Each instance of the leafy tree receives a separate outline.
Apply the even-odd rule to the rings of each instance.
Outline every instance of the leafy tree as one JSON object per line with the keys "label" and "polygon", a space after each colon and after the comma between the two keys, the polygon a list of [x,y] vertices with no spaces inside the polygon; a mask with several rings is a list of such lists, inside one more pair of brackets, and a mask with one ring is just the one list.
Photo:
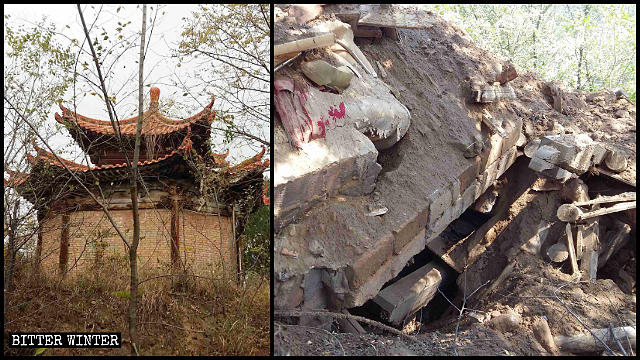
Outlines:
{"label": "leafy tree", "polygon": [[[197,68],[190,76],[200,80],[200,87],[214,88],[224,110],[219,112],[220,126],[213,125],[213,129],[224,132],[228,141],[237,140],[241,143],[253,145],[256,149],[260,144],[270,146],[270,32],[271,20],[269,4],[214,4],[212,5],[201,5],[191,18],[185,19],[185,26],[176,56],[183,62],[189,62]],[[198,90],[194,88],[185,88],[185,96]],[[180,82],[177,78],[176,85]]]}
{"label": "leafy tree", "polygon": [[[6,109],[17,107],[24,109],[22,117],[13,111],[4,111],[4,169],[24,172],[27,167],[26,149],[30,148],[30,142],[34,135],[34,131],[24,125],[24,117],[37,126],[42,137],[49,139],[55,134],[55,128],[45,126],[50,107],[63,96],[70,83],[69,75],[72,63],[69,47],[65,47],[54,39],[55,27],[44,20],[32,27],[19,26],[13,27],[9,23],[10,15],[5,15],[4,105]],[[38,230],[36,207],[29,206],[19,194],[10,187],[4,186],[4,247],[5,251],[4,272],[4,322],[8,321],[8,303],[14,287],[14,278],[16,259],[22,253],[33,252],[35,236]],[[37,198],[43,204],[51,202],[56,198]]]}
{"label": "leafy tree", "polygon": [[522,70],[535,70],[543,79],[561,81],[580,90],[593,91],[605,88],[621,87],[629,93],[631,98],[635,103],[635,72],[636,52],[635,5],[623,4],[606,4],[602,5],[590,4],[533,4],[511,5],[468,4],[450,5],[432,5],[433,10],[465,30],[474,41],[497,56],[511,61]]}

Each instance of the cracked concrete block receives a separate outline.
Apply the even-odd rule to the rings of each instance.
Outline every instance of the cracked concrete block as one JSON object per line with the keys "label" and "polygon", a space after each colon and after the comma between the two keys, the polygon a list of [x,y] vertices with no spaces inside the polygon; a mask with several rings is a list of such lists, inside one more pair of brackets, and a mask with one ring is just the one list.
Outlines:
{"label": "cracked concrete block", "polygon": [[594,154],[599,156],[600,152],[595,143],[587,134],[563,134],[559,135],[546,136],[541,139],[540,145],[534,155],[534,156],[561,168],[570,171],[579,175],[587,171],[593,163]]}
{"label": "cracked concrete block", "polygon": [[455,204],[455,202],[460,195],[461,190],[460,185],[460,180],[456,178],[449,184],[449,188],[451,193],[451,205]]}
{"label": "cracked concrete block", "polygon": [[447,226],[455,219],[454,216],[455,206],[449,206],[440,217],[433,222],[433,224],[428,227],[429,231],[435,234],[439,234],[446,229]]}
{"label": "cracked concrete block", "polygon": [[559,181],[564,182],[571,178],[575,178],[578,176],[571,172],[556,166],[546,161],[536,157],[532,157],[529,164],[529,168],[540,173],[545,176]]}
{"label": "cracked concrete block", "polygon": [[449,187],[445,186],[437,189],[428,197],[430,204],[429,212],[430,214],[429,227],[431,227],[434,222],[450,207],[453,200],[451,194]]}
{"label": "cracked concrete block", "polygon": [[505,130],[508,135],[503,141],[502,152],[503,155],[513,147],[515,147],[522,132],[523,118],[518,118],[514,121],[505,121],[506,125],[505,126]]}
{"label": "cracked concrete block", "polygon": [[371,275],[376,272],[385,261],[393,255],[393,248],[394,236],[390,232],[388,235],[376,243],[375,247],[359,257],[357,260],[347,267],[346,274],[351,288],[357,288],[362,284],[366,282]]}
{"label": "cracked concrete block", "polygon": [[501,156],[502,152],[502,148],[504,139],[498,134],[494,134],[489,137],[489,142],[490,148],[488,158],[486,163],[491,164],[497,160]]}
{"label": "cracked concrete block", "polygon": [[454,220],[460,217],[461,214],[475,202],[475,195],[477,191],[480,183],[476,180],[469,186],[457,200],[454,207]]}
{"label": "cracked concrete block", "polygon": [[480,188],[480,193],[484,193],[494,182],[498,177],[499,161],[495,161],[488,166],[487,167],[483,174],[482,181]]}
{"label": "cracked concrete block", "polygon": [[390,257],[383,265],[378,267],[376,271],[361,282],[356,286],[350,281],[350,286],[351,290],[346,299],[345,307],[349,308],[363,305],[368,300],[373,298],[377,295],[384,284],[399,274],[410,259],[424,249],[426,244],[425,230],[421,230],[414,238],[403,250],[400,254]]}
{"label": "cracked concrete block", "polygon": [[414,313],[429,302],[437,293],[437,289],[443,279],[444,271],[439,268],[434,262],[431,262],[397,281],[383,290],[376,296],[374,300],[388,315],[389,322],[397,325],[402,323],[403,320]]}
{"label": "cracked concrete block", "polygon": [[427,203],[424,207],[417,210],[415,216],[411,216],[406,222],[397,227],[397,230],[393,230],[392,232],[394,236],[394,248],[393,253],[398,254],[402,251],[406,244],[413,240],[415,236],[427,226],[429,215],[429,204]]}
{"label": "cracked concrete block", "polygon": [[356,196],[366,195],[374,189],[377,176],[381,169],[380,165],[376,163],[378,153],[371,141],[355,129],[346,127],[335,129],[329,137],[305,144],[298,150],[286,144],[278,144],[278,149],[274,154],[274,166],[275,170],[274,185],[275,194],[274,203],[275,227],[279,229],[286,225],[296,217],[300,215],[316,202],[330,196],[340,193]]}
{"label": "cracked concrete block", "polygon": [[500,178],[508,169],[515,161],[517,157],[517,151],[516,147],[513,147],[503,155],[500,159],[496,178]]}

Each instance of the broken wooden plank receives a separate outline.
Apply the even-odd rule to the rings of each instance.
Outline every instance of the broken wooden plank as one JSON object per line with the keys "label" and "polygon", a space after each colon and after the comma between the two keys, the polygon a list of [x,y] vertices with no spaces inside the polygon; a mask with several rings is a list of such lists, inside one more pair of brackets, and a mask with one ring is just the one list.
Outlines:
{"label": "broken wooden plank", "polygon": [[575,202],[574,201],[573,205],[578,206],[583,206],[587,205],[600,204],[614,202],[620,202],[627,201],[636,200],[636,192],[626,192],[617,195],[611,196],[600,196],[595,199],[585,201]]}
{"label": "broken wooden plank", "polygon": [[[599,223],[597,219],[593,219],[586,222],[584,227],[578,231],[583,230],[582,236],[584,249],[582,259],[580,265],[580,269],[582,273],[582,279],[585,280],[595,281],[597,276],[598,262],[599,238]],[[598,207],[597,203],[594,207]]]}
{"label": "broken wooden plank", "polygon": [[431,262],[406,276],[380,291],[374,300],[388,315],[388,321],[396,325],[400,324],[409,316],[428,303],[435,295],[444,275],[444,271],[434,262]]}
{"label": "broken wooden plank", "polygon": [[607,239],[606,243],[603,247],[604,250],[600,253],[598,260],[598,269],[602,268],[611,257],[624,245],[625,241],[629,236],[631,231],[631,227],[627,224],[623,223],[619,221],[616,221],[616,229],[612,232],[611,238]]}
{"label": "broken wooden plank", "polygon": [[394,6],[385,8],[377,6],[373,6],[367,14],[361,16],[358,25],[392,28],[426,29],[434,25],[438,18],[433,13],[415,8],[403,8],[396,5]]}
{"label": "broken wooden plank", "polygon": [[571,265],[573,274],[575,274],[579,272],[578,263],[577,265],[577,260],[573,244],[573,240],[571,224],[567,222],[565,230],[567,237],[567,247],[569,258]]}

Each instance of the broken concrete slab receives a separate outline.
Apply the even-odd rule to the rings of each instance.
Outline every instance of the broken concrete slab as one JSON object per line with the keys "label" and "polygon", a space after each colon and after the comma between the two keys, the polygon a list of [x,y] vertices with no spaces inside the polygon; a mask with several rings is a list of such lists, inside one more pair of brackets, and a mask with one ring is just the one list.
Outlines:
{"label": "broken concrete slab", "polygon": [[534,155],[536,157],[561,168],[580,175],[586,172],[593,164],[592,158],[596,152],[596,143],[586,134],[565,134],[561,135],[546,136],[541,139],[540,145]]}
{"label": "broken concrete slab", "polygon": [[397,281],[384,289],[375,297],[374,301],[383,309],[388,313],[388,321],[396,325],[401,324],[403,320],[425,305],[436,295],[438,287],[443,280],[444,272],[435,262],[431,262]]}
{"label": "broken concrete slab", "polygon": [[410,243],[406,245],[402,252],[389,258],[380,266],[368,273],[361,268],[360,269],[350,266],[347,267],[347,274],[349,281],[351,291],[347,296],[345,307],[349,308],[353,307],[360,306],[377,295],[384,284],[391,279],[399,274],[409,260],[424,249],[426,245],[425,229],[423,229],[416,235]]}
{"label": "broken concrete slab", "polygon": [[358,26],[362,25],[389,28],[399,28],[424,29],[432,26],[438,20],[434,13],[405,5],[395,4],[389,7],[383,7],[376,5],[360,5],[360,10],[362,14],[358,22]]}
{"label": "broken concrete slab", "polygon": [[576,178],[578,176],[571,172],[554,165],[548,162],[537,157],[532,157],[529,164],[529,168],[540,173],[545,176],[559,181],[564,182],[572,178]]}
{"label": "broken concrete slab", "polygon": [[[275,192],[274,211],[276,228],[280,228],[291,221],[311,206],[314,202],[344,191],[360,195],[364,195],[373,191],[376,179],[381,167],[376,162],[378,152],[370,141],[363,135],[354,129],[349,127],[336,129],[331,137],[305,144],[301,150],[297,150],[285,143],[279,145],[279,149],[274,155],[274,165],[275,173],[274,182]],[[356,177],[357,186],[350,186]]]}

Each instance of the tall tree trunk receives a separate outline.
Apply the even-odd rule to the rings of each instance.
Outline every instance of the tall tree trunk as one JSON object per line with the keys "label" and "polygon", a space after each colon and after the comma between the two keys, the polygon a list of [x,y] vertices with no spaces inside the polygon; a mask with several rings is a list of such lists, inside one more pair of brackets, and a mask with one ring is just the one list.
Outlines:
{"label": "tall tree trunk", "polygon": [[129,333],[131,341],[131,351],[132,355],[138,355],[137,348],[137,335],[136,331],[137,315],[138,279],[137,256],[137,251],[140,235],[140,225],[138,203],[138,191],[137,187],[138,177],[138,171],[137,167],[140,154],[140,145],[143,116],[143,71],[145,42],[146,24],[146,3],[143,6],[143,14],[141,36],[139,67],[139,82],[138,86],[139,98],[139,107],[134,152],[134,157],[131,166],[131,195],[133,214],[133,239],[129,250],[130,270],[130,293],[129,316]]}

